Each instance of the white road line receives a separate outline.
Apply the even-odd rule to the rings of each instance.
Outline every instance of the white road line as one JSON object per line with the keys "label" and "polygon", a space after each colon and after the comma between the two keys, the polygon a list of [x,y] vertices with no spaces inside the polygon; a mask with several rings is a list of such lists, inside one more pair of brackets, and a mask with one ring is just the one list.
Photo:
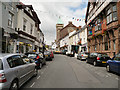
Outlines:
{"label": "white road line", "polygon": [[112,76],[111,75],[107,73],[108,76]]}
{"label": "white road line", "polygon": [[39,76],[37,79],[39,79],[41,77]]}
{"label": "white road line", "polygon": [[29,87],[33,87],[35,85],[35,81],[34,83]]}
{"label": "white road line", "polygon": [[108,75],[105,76],[108,77]]}

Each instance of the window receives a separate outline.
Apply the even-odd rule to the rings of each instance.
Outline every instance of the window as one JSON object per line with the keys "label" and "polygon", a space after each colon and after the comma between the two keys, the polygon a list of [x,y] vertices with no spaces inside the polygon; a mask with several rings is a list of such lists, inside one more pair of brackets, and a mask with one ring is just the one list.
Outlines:
{"label": "window", "polygon": [[108,44],[109,43],[105,42],[105,50],[108,50]]}
{"label": "window", "polygon": [[10,11],[9,13],[8,24],[9,27],[13,27],[13,15]]}
{"label": "window", "polygon": [[0,70],[4,69],[3,68],[2,60],[0,58]]}
{"label": "window", "polygon": [[32,34],[33,30],[33,25],[31,23],[31,27],[30,34]]}
{"label": "window", "polygon": [[95,23],[95,31],[100,30],[102,29],[101,24],[101,20],[102,19],[98,18]]}
{"label": "window", "polygon": [[109,50],[111,50],[110,41],[109,42]]}
{"label": "window", "polygon": [[96,52],[96,46],[95,44],[95,49],[94,49]]}
{"label": "window", "polygon": [[24,63],[22,59],[21,60],[21,56],[17,55],[11,57],[10,56],[7,60],[10,67],[11,68],[21,65],[25,64]]}
{"label": "window", "polygon": [[115,40],[113,40],[113,47],[115,51]]}
{"label": "window", "polygon": [[110,7],[107,12],[107,24],[111,23],[112,21],[116,21],[117,19],[117,6],[115,5],[111,7]]}
{"label": "window", "polygon": [[23,30],[26,31],[26,26],[27,20],[25,19],[23,19]]}
{"label": "window", "polygon": [[92,26],[89,26],[88,29],[88,35],[92,35]]}

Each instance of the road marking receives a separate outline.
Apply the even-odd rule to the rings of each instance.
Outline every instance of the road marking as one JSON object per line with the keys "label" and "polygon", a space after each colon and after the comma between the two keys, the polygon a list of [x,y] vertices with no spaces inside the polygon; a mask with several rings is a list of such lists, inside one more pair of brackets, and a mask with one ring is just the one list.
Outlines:
{"label": "road marking", "polygon": [[35,85],[35,81],[34,83],[29,87],[33,87]]}
{"label": "road marking", "polygon": [[105,76],[108,77],[108,75]]}
{"label": "road marking", "polygon": [[39,79],[41,77],[39,76],[37,79]]}
{"label": "road marking", "polygon": [[108,76],[112,76],[111,75],[107,73]]}

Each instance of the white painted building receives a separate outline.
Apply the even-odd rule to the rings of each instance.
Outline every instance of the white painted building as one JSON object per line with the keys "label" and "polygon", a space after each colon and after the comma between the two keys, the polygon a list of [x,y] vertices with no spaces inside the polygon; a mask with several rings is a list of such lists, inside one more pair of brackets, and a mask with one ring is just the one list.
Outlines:
{"label": "white painted building", "polygon": [[17,41],[18,42],[17,45],[18,49],[17,47],[17,52],[21,53],[30,52],[34,50],[37,52],[41,51],[39,50],[42,49],[42,45],[44,42],[44,36],[42,32],[39,28],[39,24],[41,23],[37,15],[32,6],[33,5],[19,5],[17,6],[18,10],[18,20],[17,24],[18,23],[17,25],[19,37]]}

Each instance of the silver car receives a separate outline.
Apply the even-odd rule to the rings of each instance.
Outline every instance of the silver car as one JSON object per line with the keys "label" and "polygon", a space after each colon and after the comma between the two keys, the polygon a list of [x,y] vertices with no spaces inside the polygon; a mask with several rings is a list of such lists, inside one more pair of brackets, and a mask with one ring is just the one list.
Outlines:
{"label": "silver car", "polygon": [[36,64],[30,59],[26,57],[24,57],[19,54],[0,54],[0,89],[4,89],[6,88],[12,90],[14,89],[18,89],[20,87],[28,80],[33,76],[37,76],[38,70],[36,68]]}

